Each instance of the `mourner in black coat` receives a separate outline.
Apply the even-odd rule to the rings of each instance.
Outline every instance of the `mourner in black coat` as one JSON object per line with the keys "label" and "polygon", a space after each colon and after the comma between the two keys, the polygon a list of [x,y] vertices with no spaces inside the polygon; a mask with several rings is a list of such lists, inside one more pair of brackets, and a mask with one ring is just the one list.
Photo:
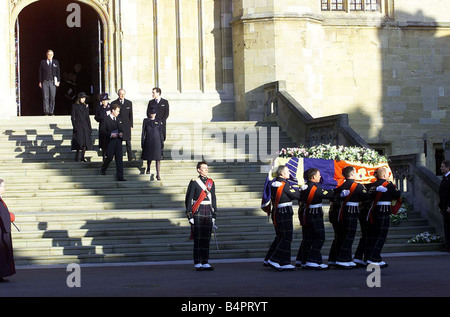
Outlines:
{"label": "mourner in black coat", "polygon": [[444,160],[441,164],[440,168],[443,175],[443,178],[440,185],[439,192],[439,208],[443,218],[443,221],[446,251],[450,253],[450,160]]}
{"label": "mourner in black coat", "polygon": [[165,99],[160,97],[161,93],[161,89],[157,87],[155,87],[152,91],[152,95],[153,99],[150,100],[148,104],[147,111],[147,117],[150,117],[150,110],[152,107],[156,107],[157,111],[156,116],[156,120],[160,121],[162,125],[162,130],[164,138],[164,142],[166,139],[166,121],[169,116],[169,102]]}
{"label": "mourner in black coat", "polygon": [[123,141],[125,141],[126,145],[127,156],[129,161],[135,160],[135,156],[132,151],[131,140],[132,136],[133,120],[133,106],[131,101],[125,98],[126,91],[123,89],[119,89],[118,94],[119,98],[112,102],[113,103],[119,104],[121,108],[120,115],[123,128]]}
{"label": "mourner in black coat", "polygon": [[142,155],[142,159],[147,161],[147,167],[146,174],[150,174],[150,169],[151,163],[154,159],[156,162],[156,170],[157,174],[156,176],[157,180],[160,180],[160,166],[164,144],[161,125],[155,118],[156,112],[156,108],[150,108],[150,117],[143,120],[142,134],[141,139]]}
{"label": "mourner in black coat", "polygon": [[0,178],[0,282],[8,281],[3,278],[16,274],[14,261],[12,241],[11,232],[11,218],[10,213],[5,203],[2,198],[2,196],[5,190],[5,181]]}
{"label": "mourner in black coat", "polygon": [[123,166],[122,137],[123,133],[122,126],[119,116],[120,112],[120,106],[115,104],[111,105],[111,114],[103,119],[100,125],[100,132],[105,138],[106,154],[106,158],[103,163],[100,173],[102,175],[106,175],[106,171],[113,158],[115,159],[116,167],[116,173],[118,181],[125,181],[124,177]]}
{"label": "mourner in black coat", "polygon": [[92,133],[92,129],[89,115],[89,111],[88,104],[85,103],[87,95],[82,92],[78,94],[78,99],[76,103],[72,105],[71,118],[72,123],[73,127],[73,133],[71,143],[71,149],[76,150],[75,161],[78,161],[79,157],[79,152],[81,149],[81,161],[86,162],[85,155],[85,150],[93,150]]}
{"label": "mourner in black coat", "polygon": [[[107,92],[100,97],[100,103],[97,107],[95,113],[94,119],[99,123],[99,132],[100,130],[101,121],[103,121],[105,117],[109,116],[111,112],[111,106],[109,103],[109,98]],[[105,142],[106,137],[100,133],[99,134],[99,149],[101,149],[103,160],[105,160],[106,156],[106,145],[105,147],[106,140]]]}

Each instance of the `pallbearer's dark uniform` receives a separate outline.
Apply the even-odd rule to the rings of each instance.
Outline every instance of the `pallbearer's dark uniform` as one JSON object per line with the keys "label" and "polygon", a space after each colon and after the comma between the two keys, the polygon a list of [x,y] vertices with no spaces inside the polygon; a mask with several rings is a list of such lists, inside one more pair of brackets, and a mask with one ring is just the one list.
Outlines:
{"label": "pallbearer's dark uniform", "polygon": [[367,250],[368,230],[368,223],[367,218],[368,212],[371,206],[370,195],[371,190],[373,183],[364,185],[369,193],[369,199],[361,202],[360,207],[360,211],[358,217],[360,228],[361,235],[354,255],[354,263],[365,265],[364,262],[366,262],[367,258],[366,254]]}
{"label": "pallbearer's dark uniform", "polygon": [[[276,235],[265,257],[265,262],[270,261],[274,262],[282,266],[287,265],[291,263],[291,247],[293,236],[293,221],[292,219],[293,215],[292,200],[300,200],[300,192],[294,189],[286,179],[278,177],[271,183],[271,195],[272,207],[271,216],[274,226]],[[280,192],[279,201],[276,207],[275,202],[278,190],[284,183],[284,186]]]}
{"label": "pallbearer's dark uniform", "polygon": [[[191,180],[186,193],[185,202],[186,212],[188,219],[194,219],[194,223],[192,228],[193,232],[194,247],[193,252],[194,264],[207,264],[209,260],[209,252],[212,229],[212,219],[216,219],[217,213],[217,207],[215,191],[215,185],[213,182],[211,189],[208,194],[204,199],[197,210],[193,212],[192,207],[200,196],[206,185],[208,179],[207,177],[199,176],[199,177]],[[203,183],[202,187],[199,183]]]}
{"label": "pallbearer's dark uniform", "polygon": [[9,211],[4,201],[0,198],[0,278],[10,276],[16,274],[13,252],[12,240],[11,235],[11,220]]}
{"label": "pallbearer's dark uniform", "polygon": [[[357,228],[360,202],[370,199],[370,196],[364,185],[358,184],[352,179],[347,179],[343,184],[334,190],[337,197],[335,202],[333,202],[333,207],[330,207],[330,221],[333,225],[335,236],[329,253],[328,262],[352,262],[352,247]],[[351,191],[352,185],[354,188],[350,195],[346,197],[340,197],[340,195],[343,190],[347,190]]]}
{"label": "pallbearer's dark uniform", "polygon": [[401,193],[392,182],[388,182],[383,179],[378,179],[373,185],[370,192],[373,200],[377,194],[376,188],[386,182],[388,183],[386,187],[388,191],[382,192],[379,200],[369,213],[367,217],[368,225],[368,236],[365,256],[367,261],[378,262],[382,262],[381,254],[388,232],[390,220],[392,201],[400,198]]}
{"label": "pallbearer's dark uniform", "polygon": [[[301,192],[299,215],[300,222],[302,226],[302,240],[297,254],[296,265],[311,263],[322,264],[322,257],[321,250],[325,240],[325,234],[323,218],[322,200],[327,199],[332,200],[334,197],[334,192],[322,189],[320,184],[308,180],[306,184],[308,187],[306,190]],[[306,206],[310,192],[315,186],[316,188],[308,207]]]}

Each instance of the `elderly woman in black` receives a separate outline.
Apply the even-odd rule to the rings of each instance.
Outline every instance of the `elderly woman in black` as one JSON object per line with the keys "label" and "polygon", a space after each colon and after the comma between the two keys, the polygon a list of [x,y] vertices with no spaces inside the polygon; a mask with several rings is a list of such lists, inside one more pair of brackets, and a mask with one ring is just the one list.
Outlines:
{"label": "elderly woman in black", "polygon": [[14,259],[11,231],[11,224],[13,220],[12,214],[10,213],[6,204],[3,200],[2,196],[5,191],[5,181],[0,178],[0,283],[9,281],[3,278],[16,274]]}
{"label": "elderly woman in black", "polygon": [[[150,168],[152,160],[156,161],[156,179],[160,181],[160,165],[162,157],[162,152],[164,145],[164,138],[161,123],[155,119],[156,115],[156,107],[151,107],[149,110],[150,117],[143,120],[142,134],[141,139],[142,155],[142,159],[147,161],[147,165],[146,174],[150,174]],[[152,175],[150,179],[153,179],[153,175]]]}
{"label": "elderly woman in black", "polygon": [[[89,114],[89,110],[88,105],[86,102],[87,95],[83,92],[79,92],[77,101],[72,105],[71,118],[73,129],[73,133],[71,143],[71,149],[76,150],[75,161],[79,161],[86,162],[85,155],[85,150],[93,150],[92,135],[92,129]],[[79,160],[79,153],[81,150],[81,157]]]}

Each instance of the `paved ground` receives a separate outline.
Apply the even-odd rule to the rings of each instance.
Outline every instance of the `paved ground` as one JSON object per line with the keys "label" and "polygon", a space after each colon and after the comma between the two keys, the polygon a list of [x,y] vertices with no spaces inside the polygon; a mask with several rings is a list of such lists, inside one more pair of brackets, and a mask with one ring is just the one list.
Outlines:
{"label": "paved ground", "polygon": [[[201,303],[208,303],[216,305],[215,312],[230,310],[232,302],[236,305],[233,309],[242,309],[240,302],[255,302],[252,307],[245,304],[244,310],[256,309],[258,303],[259,311],[274,311],[279,305],[296,306],[297,300],[307,297],[351,297],[450,297],[450,254],[439,252],[384,255],[384,260],[390,264],[388,268],[380,269],[378,278],[375,271],[368,271],[363,268],[348,270],[307,271],[279,272],[263,267],[260,259],[216,261],[211,262],[216,269],[211,272],[196,272],[190,262],[144,263],[101,265],[80,265],[79,271],[70,269],[65,266],[39,267],[17,267],[17,274],[9,278],[9,283],[0,283],[0,297],[115,297],[146,298],[146,305],[164,304],[168,310],[181,311],[186,310],[207,309],[207,306],[194,306]],[[68,287],[67,280],[71,282],[79,281],[79,287]],[[368,282],[378,283],[380,287],[368,287]],[[78,280],[74,279],[76,272],[80,272]],[[151,300],[147,297],[160,297]]]}

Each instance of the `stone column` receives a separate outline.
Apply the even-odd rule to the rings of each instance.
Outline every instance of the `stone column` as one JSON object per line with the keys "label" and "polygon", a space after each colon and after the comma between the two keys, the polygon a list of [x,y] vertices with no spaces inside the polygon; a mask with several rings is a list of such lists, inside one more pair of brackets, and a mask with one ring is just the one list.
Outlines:
{"label": "stone column", "polygon": [[0,59],[3,63],[0,63],[0,87],[3,87],[2,101],[0,104],[0,112],[2,118],[8,118],[17,115],[16,92],[14,78],[15,80],[15,70],[14,47],[10,45],[14,45],[14,25],[15,21],[10,21],[10,12],[15,4],[9,0],[0,2],[0,40],[2,44],[0,47]]}

